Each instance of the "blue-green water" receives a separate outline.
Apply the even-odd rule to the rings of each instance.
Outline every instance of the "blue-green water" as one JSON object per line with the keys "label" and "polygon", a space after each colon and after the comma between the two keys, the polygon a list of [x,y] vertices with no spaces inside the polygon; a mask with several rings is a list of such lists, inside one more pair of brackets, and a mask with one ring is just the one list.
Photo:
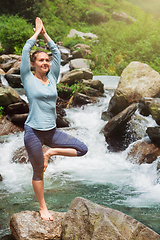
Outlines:
{"label": "blue-green water", "polygon": [[[160,234],[160,185],[158,181],[157,170],[158,159],[152,164],[137,165],[126,161],[126,157],[130,147],[126,151],[119,153],[112,153],[108,151],[104,136],[100,132],[105,123],[101,118],[102,111],[106,110],[113,91],[106,91],[106,98],[100,98],[96,104],[92,104],[79,108],[67,109],[67,118],[71,123],[71,127],[63,130],[77,137],[88,145],[89,151],[86,156],[77,158],[61,157],[57,156],[52,158],[52,162],[49,165],[45,174],[45,198],[49,209],[62,212],[67,210],[71,202],[75,197],[80,196],[89,199],[94,202],[105,206],[119,210],[131,216],[149,227]],[[3,137],[4,143],[0,144],[0,172],[4,179],[0,184],[0,238],[10,233],[9,222],[12,214],[25,210],[38,210],[38,204],[31,185],[32,171],[30,164],[16,164],[11,162],[14,151],[23,145],[23,133],[18,133]],[[146,118],[146,124],[151,125],[155,124],[150,118]]]}

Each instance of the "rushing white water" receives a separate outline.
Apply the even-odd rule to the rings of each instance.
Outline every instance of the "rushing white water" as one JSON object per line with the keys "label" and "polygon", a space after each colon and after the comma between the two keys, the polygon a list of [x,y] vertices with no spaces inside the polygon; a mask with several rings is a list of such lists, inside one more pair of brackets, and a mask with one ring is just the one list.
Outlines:
{"label": "rushing white water", "polygon": [[[57,156],[52,158],[52,162],[50,162],[45,174],[45,194],[47,203],[50,208],[59,211],[66,210],[75,196],[79,196],[87,198],[100,204],[120,210],[128,214],[147,225],[156,231],[160,233],[159,223],[160,215],[160,209],[159,205],[160,199],[160,185],[158,181],[157,168],[158,159],[152,164],[146,164],[138,165],[127,161],[126,157],[131,146],[123,152],[115,153],[111,153],[107,148],[107,144],[104,137],[100,132],[102,128],[106,123],[101,118],[101,113],[106,110],[113,91],[105,91],[106,97],[101,99],[95,104],[91,104],[78,108],[72,108],[66,110],[68,121],[70,119],[71,127],[62,130],[85,142],[89,149],[88,153],[84,156],[71,158],[67,157],[61,157]],[[32,170],[30,163],[26,164],[20,164],[12,163],[12,157],[15,150],[24,145],[23,140],[23,133],[12,134],[1,138],[4,142],[0,144],[0,172],[4,179],[0,184],[1,209],[1,213],[0,225],[5,223],[7,227],[4,226],[0,232],[2,236],[9,231],[9,217],[15,212],[29,209],[32,210],[37,209],[38,205],[31,186]],[[146,127],[155,125],[155,122],[150,117],[146,117]]]}

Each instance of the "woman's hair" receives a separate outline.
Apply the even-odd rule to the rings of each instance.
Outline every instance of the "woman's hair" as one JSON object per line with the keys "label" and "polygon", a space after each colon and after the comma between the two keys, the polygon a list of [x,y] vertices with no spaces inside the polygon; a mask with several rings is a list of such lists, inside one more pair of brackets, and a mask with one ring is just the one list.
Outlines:
{"label": "woman's hair", "polygon": [[36,50],[38,51],[33,52],[30,59],[32,63],[33,61],[33,64],[36,60],[37,55],[42,52],[46,53],[48,55],[45,51],[40,50]]}

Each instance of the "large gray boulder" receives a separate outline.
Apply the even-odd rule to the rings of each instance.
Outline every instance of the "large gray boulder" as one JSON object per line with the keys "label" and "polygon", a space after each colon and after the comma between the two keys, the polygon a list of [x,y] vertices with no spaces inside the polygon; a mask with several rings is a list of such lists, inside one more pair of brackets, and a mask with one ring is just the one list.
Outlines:
{"label": "large gray boulder", "polygon": [[41,219],[39,212],[31,211],[22,211],[24,212],[17,213],[12,215],[10,221],[10,228],[13,236],[18,240],[30,240],[45,239],[60,240],[61,238],[61,230],[62,232],[61,226],[61,222],[63,218],[65,213],[60,213],[52,211],[50,211],[53,217],[53,221],[46,221]]}
{"label": "large gray boulder", "polygon": [[4,86],[0,85],[0,105],[3,107],[5,107],[12,103],[16,103],[20,101],[22,101],[19,95],[12,87]]}
{"label": "large gray boulder", "polygon": [[114,95],[111,99],[109,104],[108,111],[112,116],[114,116],[120,112],[132,103],[135,102],[139,102],[140,99],[144,97],[155,98],[155,97],[159,98],[160,96],[160,74],[151,68],[149,65],[134,61],[136,62],[131,62],[124,70],[122,73],[118,86],[114,94]]}
{"label": "large gray boulder", "polygon": [[160,235],[159,235],[141,223],[129,216],[123,213],[116,210],[110,209],[111,208],[101,206],[83,198],[77,197],[72,202],[62,222],[62,240],[76,240],[74,239],[81,240],[83,239],[88,240],[138,240],[142,239],[147,240],[160,240]]}

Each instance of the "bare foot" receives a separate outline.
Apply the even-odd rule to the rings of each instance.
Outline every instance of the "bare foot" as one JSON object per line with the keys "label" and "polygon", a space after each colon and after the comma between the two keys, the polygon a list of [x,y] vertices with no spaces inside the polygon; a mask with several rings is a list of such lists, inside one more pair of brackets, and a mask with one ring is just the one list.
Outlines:
{"label": "bare foot", "polygon": [[53,221],[53,217],[52,216],[49,212],[48,209],[44,208],[46,209],[40,209],[39,212],[40,214],[42,219],[45,220],[49,221]]}
{"label": "bare foot", "polygon": [[43,148],[44,164],[44,168],[43,171],[44,173],[48,165],[48,161],[51,155],[49,153],[49,149],[45,148]]}

